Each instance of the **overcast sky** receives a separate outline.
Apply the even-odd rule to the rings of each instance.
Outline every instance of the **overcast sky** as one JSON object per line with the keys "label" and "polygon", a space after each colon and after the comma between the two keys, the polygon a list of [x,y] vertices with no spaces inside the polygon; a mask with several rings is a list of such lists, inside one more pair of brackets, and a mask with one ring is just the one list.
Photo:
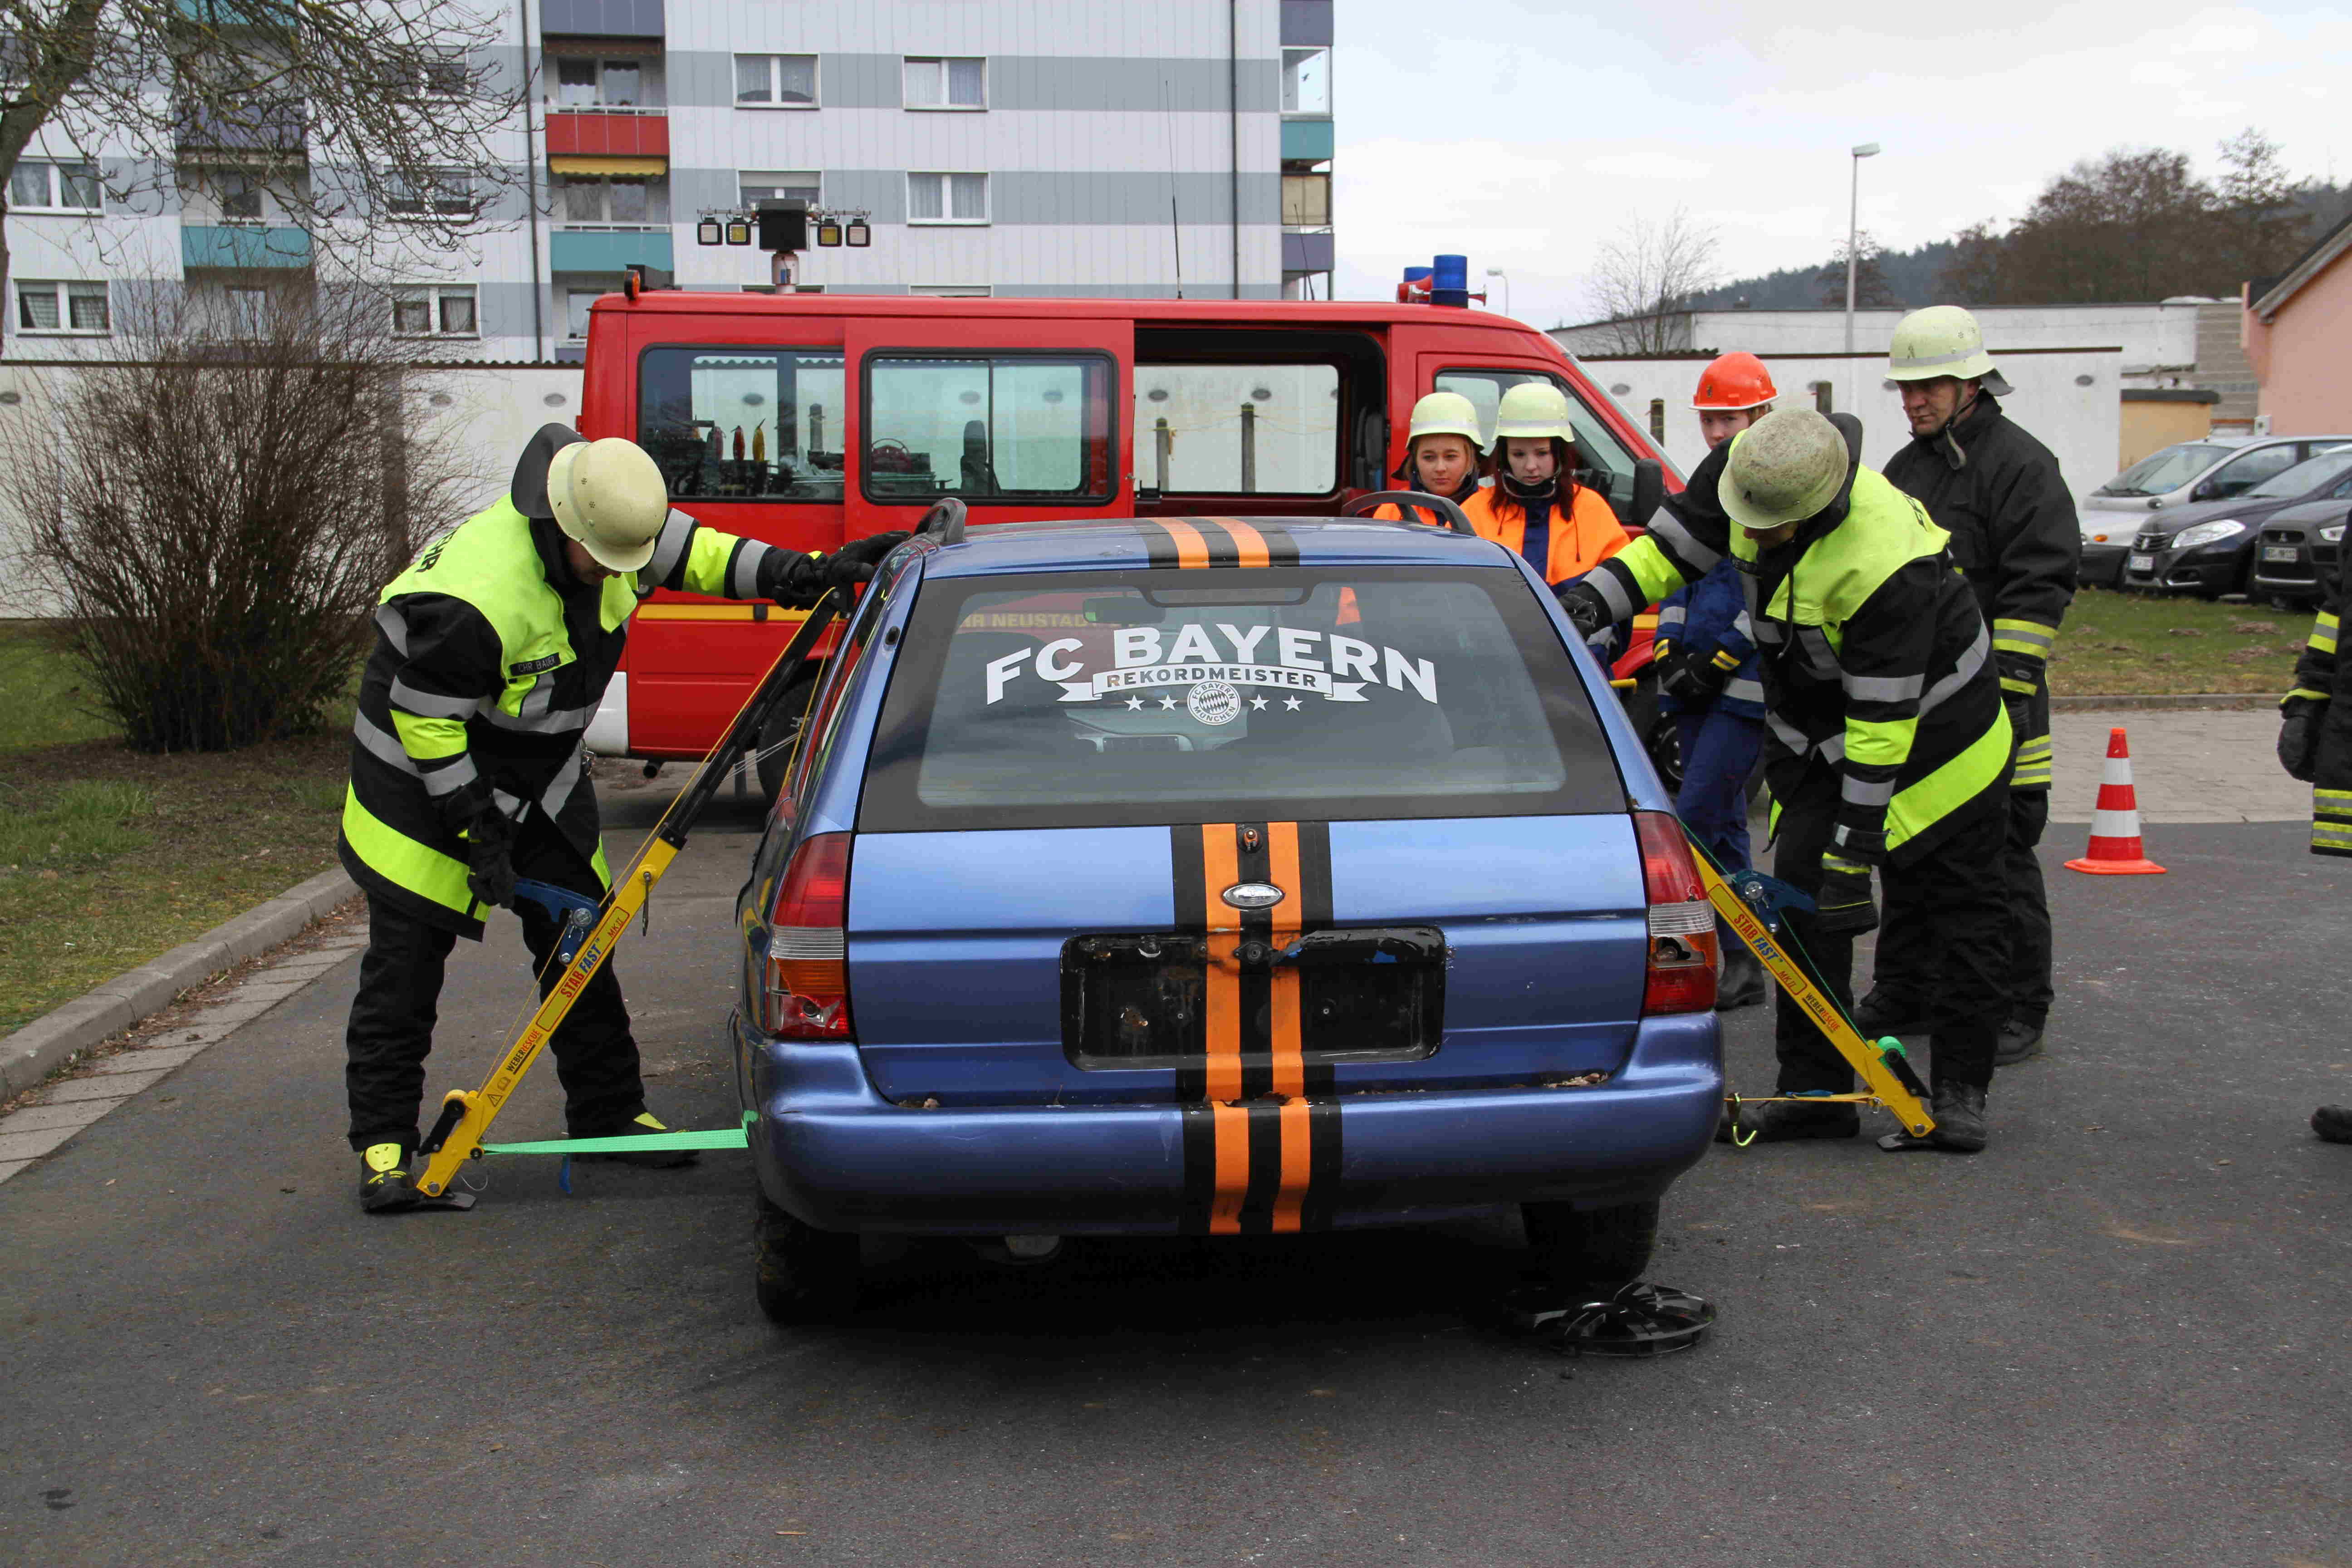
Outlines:
{"label": "overcast sky", "polygon": [[2351,8],[2233,9],[2160,0],[2073,5],[1967,0],[1960,4],[1626,4],[1599,14],[1523,0],[1448,5],[1422,0],[1339,0],[1333,80],[1337,138],[1334,197],[1340,298],[1389,297],[1402,268],[1446,250],[1468,255],[1475,288],[1488,266],[1508,272],[1511,313],[1541,327],[1588,317],[1585,286],[1598,247],[1636,214],[1662,219],[1679,205],[1717,232],[1724,279],[1824,260],[1846,235],[1850,146],[1876,140],[1885,151],[1861,164],[1861,226],[1893,250],[1943,237],[1975,220],[2019,216],[2049,176],[2119,144],[2186,150],[2204,174],[2216,170],[2215,143],[2251,123],[2273,138],[2295,174],[2352,179]]}

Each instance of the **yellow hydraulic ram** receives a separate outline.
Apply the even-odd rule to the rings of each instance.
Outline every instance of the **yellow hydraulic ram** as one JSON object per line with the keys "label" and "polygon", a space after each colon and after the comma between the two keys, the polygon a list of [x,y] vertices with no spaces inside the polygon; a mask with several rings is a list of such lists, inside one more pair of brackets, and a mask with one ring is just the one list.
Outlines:
{"label": "yellow hydraulic ram", "polygon": [[614,879],[593,925],[562,974],[479,1090],[452,1090],[446,1098],[440,1118],[418,1150],[429,1159],[415,1185],[428,1201],[446,1197],[457,1170],[477,1154],[494,1119],[584,989],[609,957],[614,945],[640,912],[741,752],[755,744],[787,696],[792,677],[838,611],[838,596],[829,593],[812,609],[622,875]]}
{"label": "yellow hydraulic ram", "polygon": [[1716,870],[1703,849],[1693,855],[1708,900],[1718,915],[1750,949],[1782,988],[1811,1016],[1827,1038],[1869,1086],[1866,1095],[1809,1097],[1884,1104],[1912,1136],[1924,1138],[1936,1125],[1923,1100],[1925,1091],[1895,1041],[1865,1042],[1831,999],[1812,984],[1749,906]]}

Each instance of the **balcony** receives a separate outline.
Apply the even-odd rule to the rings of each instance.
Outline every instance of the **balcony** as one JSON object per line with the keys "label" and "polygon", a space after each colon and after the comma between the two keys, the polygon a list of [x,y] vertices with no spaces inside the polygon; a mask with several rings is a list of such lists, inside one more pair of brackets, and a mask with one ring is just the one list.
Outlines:
{"label": "balcony", "polygon": [[656,230],[556,230],[551,237],[551,267],[554,272],[616,274],[631,265],[647,265],[666,271],[674,269],[672,235],[667,228]]}
{"label": "balcony", "polygon": [[562,36],[658,38],[665,36],[663,0],[547,0],[540,23],[542,37]]}
{"label": "balcony", "polygon": [[1328,118],[1285,119],[1281,124],[1281,159],[1286,164],[1320,163],[1333,159],[1335,143],[1334,122]]}
{"label": "balcony", "polygon": [[181,232],[184,269],[215,268],[309,268],[312,259],[311,237],[303,229],[257,226],[183,226]]}
{"label": "balcony", "polygon": [[669,132],[666,110],[609,107],[562,110],[551,107],[546,115],[547,151],[551,158],[612,158],[662,160],[662,167],[634,167],[628,170],[577,169],[567,172],[650,174],[662,173],[669,153]]}
{"label": "balcony", "polygon": [[307,151],[307,118],[303,103],[257,104],[226,115],[215,107],[183,101],[176,106],[175,145],[184,153],[222,153],[299,157]]}

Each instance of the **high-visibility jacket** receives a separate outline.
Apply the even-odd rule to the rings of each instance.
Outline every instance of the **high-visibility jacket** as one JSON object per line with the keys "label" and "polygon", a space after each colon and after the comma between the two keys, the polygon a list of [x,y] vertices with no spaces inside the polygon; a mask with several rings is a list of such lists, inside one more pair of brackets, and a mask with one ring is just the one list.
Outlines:
{"label": "high-visibility jacket", "polygon": [[[1554,584],[1581,576],[1633,542],[1607,500],[1598,490],[1574,484],[1572,500],[1565,510],[1555,504],[1551,510],[1545,578]],[[1515,499],[1505,495],[1500,480],[1462,504],[1476,533],[1524,556],[1528,512]]]}
{"label": "high-visibility jacket", "polygon": [[1980,394],[1968,414],[1931,438],[1915,438],[1886,463],[1885,478],[1925,504],[1931,518],[1950,535],[1949,553],[1970,584],[1990,629],[2003,690],[2022,699],[2027,719],[2011,780],[2012,789],[2048,790],[2052,784],[2052,742],[2046,661],[2078,584],[2081,542],[2076,509],[2054,458],[2043,445],[2006,416],[1993,396]]}
{"label": "high-visibility jacket", "polygon": [[2313,801],[2312,853],[2352,857],[2352,665],[2339,658],[2337,647],[2345,594],[2341,574],[2325,578],[2325,598],[2295,667],[2294,686],[2282,703],[2291,712],[2297,704],[2315,704],[2312,718],[2317,739],[2312,757]]}
{"label": "high-visibility jacket", "polygon": [[1766,777],[1777,799],[1793,798],[1807,769],[1827,766],[1841,776],[1836,846],[1864,857],[1913,861],[1983,812],[2002,809],[2011,739],[1991,658],[1991,640],[1971,593],[1947,553],[1947,536],[1918,504],[1874,471],[1857,465],[1837,500],[1784,543],[1759,552],[1753,534],[1728,525],[1715,494],[1733,442],[1715,449],[1649,524],[1648,532],[1585,578],[1621,621],[1684,584],[1700,579],[1727,552],[1737,563],[1760,658],[1767,714]]}
{"label": "high-visibility jacket", "polygon": [[535,806],[609,884],[593,792],[585,779],[582,737],[622,656],[630,616],[656,585],[735,599],[752,597],[768,545],[704,527],[673,510],[646,568],[593,587],[574,585],[563,564],[562,536],[552,521],[530,519],[506,497],[427,544],[380,595],[374,647],[362,674],[339,858],[365,892],[428,922],[478,940],[483,909],[467,892],[467,843],[446,820],[448,797],[468,790],[513,821]]}

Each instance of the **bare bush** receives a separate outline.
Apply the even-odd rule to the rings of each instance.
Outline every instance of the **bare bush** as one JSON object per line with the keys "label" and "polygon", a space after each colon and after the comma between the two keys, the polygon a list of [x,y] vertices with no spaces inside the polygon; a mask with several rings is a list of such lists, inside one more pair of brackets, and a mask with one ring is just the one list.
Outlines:
{"label": "bare bush", "polygon": [[131,359],[58,367],[44,407],[26,405],[0,430],[0,493],[24,521],[31,565],[65,605],[65,640],[135,750],[228,750],[316,728],[344,694],[369,644],[369,618],[378,592],[426,533],[454,521],[461,476],[404,436],[415,347],[383,330],[390,314],[382,297],[352,288],[280,302],[257,336],[234,337],[185,301],[127,334]]}

